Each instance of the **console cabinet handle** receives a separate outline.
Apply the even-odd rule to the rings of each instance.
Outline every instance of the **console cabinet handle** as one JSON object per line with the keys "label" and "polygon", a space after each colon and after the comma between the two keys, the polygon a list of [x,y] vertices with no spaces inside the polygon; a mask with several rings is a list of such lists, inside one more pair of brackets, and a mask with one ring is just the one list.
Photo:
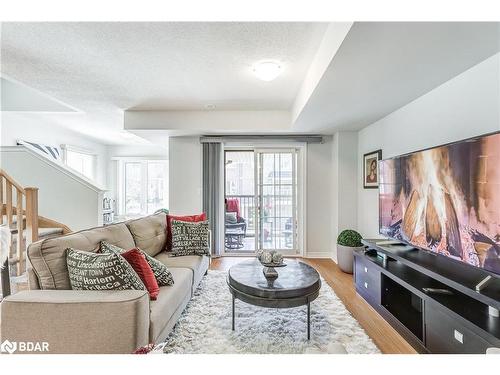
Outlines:
{"label": "console cabinet handle", "polygon": [[364,272],[367,273],[368,271],[367,267],[364,267]]}
{"label": "console cabinet handle", "polygon": [[367,290],[368,287],[368,283],[366,282],[365,281],[364,286]]}
{"label": "console cabinet handle", "polygon": [[460,332],[456,330],[454,330],[454,336],[455,340],[461,343],[462,345],[463,343],[463,334]]}

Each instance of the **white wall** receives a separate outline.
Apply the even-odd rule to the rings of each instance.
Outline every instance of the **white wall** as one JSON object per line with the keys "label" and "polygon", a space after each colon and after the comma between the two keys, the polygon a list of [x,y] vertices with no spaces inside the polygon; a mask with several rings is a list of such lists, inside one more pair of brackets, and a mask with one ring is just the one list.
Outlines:
{"label": "white wall", "polygon": [[199,214],[202,210],[202,157],[201,146],[198,135],[190,137],[171,137],[169,140],[169,206],[170,212],[174,214]]}
{"label": "white wall", "polygon": [[331,225],[328,232],[331,243],[331,256],[336,262],[337,258],[336,240],[339,233],[345,229],[355,229],[357,226],[357,143],[358,141],[356,132],[337,132],[334,136],[331,150],[332,156],[331,192],[332,196]]}
{"label": "white wall", "polygon": [[[332,228],[333,190],[332,154],[333,137],[327,136],[323,144],[307,144],[306,216],[306,255],[313,257],[332,257]],[[169,194],[170,211],[175,214],[194,214],[202,211],[202,160],[201,145],[198,137],[171,137],[169,144],[169,165],[170,169],[169,182],[170,196]]]}
{"label": "white wall", "polygon": [[108,157],[140,157],[149,158],[156,159],[154,158],[168,159],[168,144],[162,146],[151,144],[146,145],[124,145],[108,146]]}
{"label": "white wall", "polygon": [[[497,54],[470,69],[359,132],[358,153],[358,181],[362,181],[362,154],[382,148],[383,158],[390,157],[479,135],[500,130],[500,54]],[[378,191],[374,189],[363,189],[362,184],[358,184],[358,229],[363,236],[367,238],[378,236]]]}
{"label": "white wall", "polygon": [[333,192],[334,172],[332,167],[334,156],[332,150],[334,140],[332,136],[324,137],[324,143],[320,144],[314,144],[312,143],[307,145],[307,160],[306,173],[307,177],[306,188],[306,246],[306,255],[312,257],[324,257],[329,258],[332,254],[332,237],[331,230],[333,226],[334,215],[332,213],[334,209],[333,200]]}
{"label": "white wall", "polygon": [[24,187],[34,186],[39,188],[38,194],[39,200],[39,215],[55,220],[68,226],[73,231],[94,227],[102,224],[102,204],[103,192],[98,190],[73,174],[68,172],[61,166],[34,152],[29,152],[23,147],[3,147],[0,151],[2,165],[15,180]]}
{"label": "white wall", "polygon": [[55,147],[59,147],[63,144],[67,144],[88,150],[97,155],[97,160],[96,183],[106,189],[107,183],[107,166],[108,162],[107,149],[105,145],[96,142],[77,133],[52,123],[47,119],[47,115],[30,113],[1,112],[1,129],[0,146],[15,146],[18,139],[47,145]]}

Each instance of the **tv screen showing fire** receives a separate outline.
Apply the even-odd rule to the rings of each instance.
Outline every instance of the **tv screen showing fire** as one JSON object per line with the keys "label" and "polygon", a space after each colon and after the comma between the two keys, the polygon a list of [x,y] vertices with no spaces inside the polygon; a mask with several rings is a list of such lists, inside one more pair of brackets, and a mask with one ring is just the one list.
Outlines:
{"label": "tv screen showing fire", "polygon": [[379,225],[381,234],[489,271],[500,275],[500,133],[497,133],[434,148],[380,161],[379,210]]}

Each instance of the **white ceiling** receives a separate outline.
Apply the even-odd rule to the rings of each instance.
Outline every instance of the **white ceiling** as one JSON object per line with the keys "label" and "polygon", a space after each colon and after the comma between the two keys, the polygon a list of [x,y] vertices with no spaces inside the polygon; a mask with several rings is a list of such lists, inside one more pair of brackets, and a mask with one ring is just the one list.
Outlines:
{"label": "white ceiling", "polygon": [[294,125],[294,130],[331,133],[337,130],[358,130],[380,119],[489,57],[500,51],[500,23],[444,22],[360,22],[353,25]]}
{"label": "white ceiling", "polygon": [[[499,23],[362,23],[346,24],[302,23],[6,23],[2,23],[1,72],[80,111],[76,114],[36,114],[51,122],[74,130],[108,144],[138,143],[156,139],[164,131],[188,129],[190,133],[231,132],[269,132],[332,133],[339,129],[348,130],[359,129],[383,117],[471,67],[500,50]],[[284,73],[272,82],[260,82],[252,74],[252,64],[263,59],[279,59],[284,65]],[[126,127],[139,135],[134,140],[123,136],[124,121]],[[206,111],[205,105],[217,105],[214,111]],[[298,97],[301,103],[299,111],[294,111]],[[133,123],[127,127],[127,117]]]}
{"label": "white ceiling", "polygon": [[[120,139],[114,138],[116,131],[123,128],[123,110],[203,110],[207,104],[215,104],[217,110],[247,110],[290,109],[306,72],[328,24],[320,23],[206,23],[2,23],[1,72],[70,105],[85,113],[80,116],[51,115],[53,120],[59,124],[111,143],[120,143]],[[283,63],[285,70],[274,82],[261,82],[252,75],[252,64],[264,59],[276,59]]]}
{"label": "white ceiling", "polygon": [[28,86],[19,83],[11,79],[8,79],[4,76],[0,78],[0,85],[1,93],[0,97],[1,101],[1,111],[26,112],[52,113],[56,112],[59,113],[63,112],[68,113],[78,112],[77,111],[66,105],[57,101],[50,97]]}

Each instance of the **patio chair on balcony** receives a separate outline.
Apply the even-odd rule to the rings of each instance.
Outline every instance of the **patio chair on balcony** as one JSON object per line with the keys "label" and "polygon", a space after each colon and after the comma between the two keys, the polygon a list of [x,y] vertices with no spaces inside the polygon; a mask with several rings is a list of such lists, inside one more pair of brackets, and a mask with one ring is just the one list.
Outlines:
{"label": "patio chair on balcony", "polygon": [[240,216],[239,199],[230,198],[225,200],[226,211],[225,218],[225,244],[226,248],[231,249],[241,249],[244,245],[244,239],[246,235],[247,224],[244,218]]}

